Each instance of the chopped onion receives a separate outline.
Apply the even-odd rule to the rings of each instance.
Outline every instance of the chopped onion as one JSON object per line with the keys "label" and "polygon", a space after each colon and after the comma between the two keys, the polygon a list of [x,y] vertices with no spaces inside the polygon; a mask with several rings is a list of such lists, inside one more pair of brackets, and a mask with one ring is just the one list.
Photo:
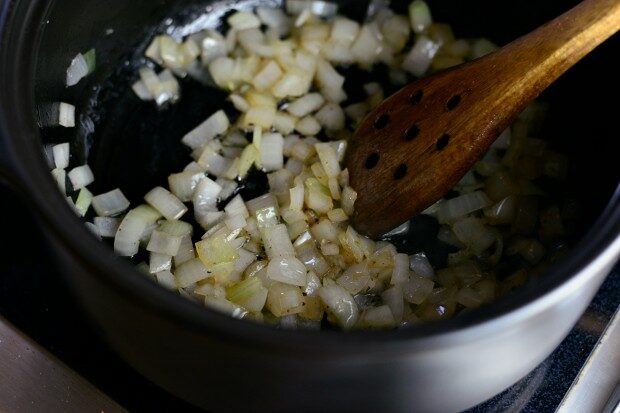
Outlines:
{"label": "chopped onion", "polygon": [[56,181],[61,192],[64,196],[66,193],[66,179],[67,175],[65,170],[63,169],[53,169],[51,172],[53,177]]}
{"label": "chopped onion", "polygon": [[183,202],[188,202],[192,200],[194,193],[199,182],[206,177],[203,171],[196,172],[192,171],[169,175],[168,180],[169,186],[172,193]]}
{"label": "chopped onion", "polygon": [[454,232],[457,238],[462,242],[476,254],[480,254],[490,247],[495,240],[493,233],[488,229],[480,219],[469,217],[455,223],[453,227]]}
{"label": "chopped onion", "polygon": [[175,269],[175,276],[177,284],[180,288],[185,288],[191,285],[204,280],[212,276],[211,272],[205,267],[200,259],[195,258],[184,263]]}
{"label": "chopped onion", "polygon": [[456,198],[444,201],[440,205],[437,213],[437,217],[440,223],[452,222],[461,218],[471,213],[487,207],[491,202],[485,193],[481,191],[477,191],[471,193],[462,195]]}
{"label": "chopped onion", "polygon": [[338,12],[338,7],[335,3],[318,0],[286,0],[286,8],[287,12],[293,15],[297,15],[307,10],[313,15],[321,17],[330,17],[334,15]]}
{"label": "chopped onion", "polygon": [[425,36],[420,36],[417,40],[410,52],[405,58],[403,62],[403,69],[413,74],[414,76],[421,77],[429,68],[433,59],[437,53],[440,47],[440,45],[429,38]]}
{"label": "chopped onion", "polygon": [[105,217],[94,217],[94,223],[98,230],[100,235],[105,238],[113,238],[116,234],[118,230],[121,221],[119,218]]}
{"label": "chopped onion", "polygon": [[60,102],[59,104],[58,121],[59,125],[64,127],[71,128],[75,127],[75,106],[68,104],[69,103]]}
{"label": "chopped onion", "polygon": [[409,15],[410,19],[411,27],[415,33],[422,33],[431,25],[432,21],[431,13],[429,8],[427,4],[422,0],[414,0],[409,6]]}
{"label": "chopped onion", "polygon": [[293,115],[300,118],[308,115],[318,110],[323,104],[325,100],[319,93],[311,93],[297,99],[291,103],[287,106],[286,110]]}
{"label": "chopped onion", "polygon": [[282,169],[284,165],[283,151],[284,141],[282,135],[278,133],[270,133],[262,136],[259,152],[260,152],[260,161],[263,168],[266,172],[276,171]]}
{"label": "chopped onion", "polygon": [[93,207],[98,216],[103,217],[107,217],[117,215],[129,208],[130,204],[129,202],[119,188],[104,194],[93,197]]}
{"label": "chopped onion", "polygon": [[386,328],[393,327],[396,323],[395,319],[389,306],[384,305],[382,306],[369,308],[364,311],[361,322],[365,326],[372,328]]}
{"label": "chopped onion", "polygon": [[398,284],[384,291],[381,296],[383,301],[390,309],[395,322],[399,323],[403,319],[404,311],[404,304],[403,293],[402,289]]}
{"label": "chopped onion", "polygon": [[356,61],[363,66],[370,66],[376,62],[384,47],[383,42],[383,37],[376,23],[372,23],[363,25],[357,38],[351,48],[351,52]]}
{"label": "chopped onion", "polygon": [[409,267],[415,275],[427,278],[433,278],[435,274],[434,270],[427,257],[425,253],[420,253],[414,254],[409,257]]}
{"label": "chopped onion", "polygon": [[408,282],[402,284],[403,293],[406,301],[413,304],[420,304],[426,300],[433,290],[434,285],[433,281],[427,278],[415,276],[412,276]]}
{"label": "chopped onion", "polygon": [[217,136],[225,133],[228,129],[230,125],[228,118],[224,112],[221,110],[215,113],[196,128],[184,136],[182,140],[183,143],[193,149],[201,147]]}
{"label": "chopped onion", "polygon": [[238,31],[260,27],[261,22],[258,17],[252,13],[243,11],[239,11],[230,16],[227,20],[228,24],[234,29]]}
{"label": "chopped onion", "polygon": [[94,176],[92,171],[88,165],[85,165],[74,168],[67,174],[74,190],[78,190],[83,188],[89,185],[94,182]]}
{"label": "chopped onion", "polygon": [[70,147],[69,143],[61,143],[63,144],[54,145],[52,148],[55,167],[58,169],[66,169],[69,165],[70,151]]}
{"label": "chopped onion", "polygon": [[410,264],[409,257],[405,254],[396,254],[394,257],[394,266],[391,279],[391,285],[396,285],[401,284],[409,280],[409,270]]}
{"label": "chopped onion", "polygon": [[82,188],[79,193],[78,197],[75,204],[76,209],[81,216],[85,216],[92,202],[93,194],[86,188]]}
{"label": "chopped onion", "polygon": [[318,294],[328,311],[336,317],[340,326],[345,329],[351,329],[356,323],[359,316],[359,311],[356,303],[351,294],[342,287],[336,284],[325,286],[325,285],[318,290]]}
{"label": "chopped onion", "polygon": [[87,76],[95,70],[96,60],[96,53],[93,48],[83,55],[81,53],[74,57],[68,69],[67,68],[66,83],[67,87],[73,86],[79,83],[80,80]]}
{"label": "chopped onion", "polygon": [[163,271],[170,271],[172,266],[172,257],[164,254],[155,253],[151,252],[149,262],[149,270],[151,274],[155,274],[159,273]]}
{"label": "chopped onion", "polygon": [[178,236],[174,236],[159,230],[155,230],[152,234],[147,248],[148,252],[152,252],[167,255],[171,257],[177,254],[180,246],[182,237]]}
{"label": "chopped onion", "polygon": [[265,251],[268,257],[272,260],[279,258],[293,257],[295,255],[295,251],[289,238],[286,226],[282,224],[278,224],[273,226],[265,227],[262,231],[262,236],[265,247]]}
{"label": "chopped onion", "polygon": [[267,267],[267,276],[272,280],[281,282],[287,284],[303,287],[306,285],[306,269],[303,263],[294,257],[285,256],[271,259]]}
{"label": "chopped onion", "polygon": [[156,187],[147,194],[144,198],[147,202],[161,213],[167,220],[175,220],[181,218],[188,210],[179,199],[162,187]]}
{"label": "chopped onion", "polygon": [[276,282],[269,287],[269,290],[267,300],[267,307],[275,316],[280,317],[285,315],[296,314],[302,312],[304,300],[301,291],[298,287],[292,285]]}
{"label": "chopped onion", "polygon": [[125,217],[120,224],[115,236],[114,245],[115,252],[121,256],[132,256],[138,253],[140,241],[143,233],[149,225],[154,223],[162,215],[150,206],[142,205],[130,211]]}
{"label": "chopped onion", "polygon": [[321,126],[315,118],[311,116],[306,116],[298,121],[295,126],[295,130],[303,135],[308,136],[313,136],[319,133]]}

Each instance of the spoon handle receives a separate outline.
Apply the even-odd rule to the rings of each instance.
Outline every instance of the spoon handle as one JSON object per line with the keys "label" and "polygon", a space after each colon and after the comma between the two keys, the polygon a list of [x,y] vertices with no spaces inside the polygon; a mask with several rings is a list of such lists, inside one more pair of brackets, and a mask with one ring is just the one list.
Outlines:
{"label": "spoon handle", "polygon": [[395,227],[434,203],[453,187],[487,150],[492,143],[539,94],[579,60],[620,29],[620,0],[585,0],[561,16],[489,55],[416,81],[390,97],[366,116],[349,142],[346,163],[350,173],[351,184],[360,194],[352,221],[356,229],[367,235],[378,236]]}
{"label": "spoon handle", "polygon": [[493,75],[502,85],[501,98],[518,107],[519,111],[571,67],[600,44],[620,30],[620,0],[585,0],[569,11],[481,60],[481,64],[499,69]]}

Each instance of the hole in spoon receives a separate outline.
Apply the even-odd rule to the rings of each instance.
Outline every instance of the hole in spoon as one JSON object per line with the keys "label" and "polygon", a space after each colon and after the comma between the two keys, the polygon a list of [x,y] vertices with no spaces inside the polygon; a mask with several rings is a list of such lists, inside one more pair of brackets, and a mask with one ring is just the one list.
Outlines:
{"label": "hole in spoon", "polygon": [[374,126],[377,129],[381,129],[385,128],[388,124],[389,122],[389,115],[385,114],[381,114],[376,120]]}
{"label": "hole in spoon", "polygon": [[410,95],[409,100],[412,105],[417,105],[422,100],[423,96],[423,92],[422,90],[418,90],[416,91]]}
{"label": "hole in spoon", "polygon": [[404,137],[405,141],[411,141],[417,137],[419,135],[420,131],[419,127],[417,125],[413,125],[406,131]]}
{"label": "hole in spoon", "polygon": [[371,154],[370,154],[366,160],[365,165],[366,169],[372,169],[378,164],[379,158],[379,154],[375,152]]}
{"label": "hole in spoon", "polygon": [[443,134],[438,140],[436,145],[438,150],[443,150],[448,144],[450,139],[450,135],[446,134]]}
{"label": "hole in spoon", "polygon": [[404,164],[400,164],[396,169],[394,173],[394,178],[397,180],[399,180],[405,177],[407,173],[407,166]]}
{"label": "hole in spoon", "polygon": [[461,100],[461,96],[459,95],[453,95],[448,101],[446,105],[446,106],[448,110],[452,110],[456,108],[459,104]]}

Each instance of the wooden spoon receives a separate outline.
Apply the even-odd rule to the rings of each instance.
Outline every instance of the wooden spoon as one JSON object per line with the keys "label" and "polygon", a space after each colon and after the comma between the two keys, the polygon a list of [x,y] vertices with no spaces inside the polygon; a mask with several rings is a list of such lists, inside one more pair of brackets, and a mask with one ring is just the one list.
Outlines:
{"label": "wooden spoon", "polygon": [[351,186],[359,193],[352,222],[355,228],[366,235],[377,237],[396,227],[434,203],[452,188],[487,150],[496,138],[509,126],[528,104],[561,75],[588,53],[620,29],[620,0],[586,0],[556,19],[487,56],[438,73],[410,84],[383,102],[364,119],[350,142],[345,163],[350,173]]}

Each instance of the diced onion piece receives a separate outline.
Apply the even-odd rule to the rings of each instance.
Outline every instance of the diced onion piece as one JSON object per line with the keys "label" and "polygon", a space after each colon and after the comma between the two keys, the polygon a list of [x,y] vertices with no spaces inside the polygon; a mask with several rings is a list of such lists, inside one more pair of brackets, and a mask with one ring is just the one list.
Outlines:
{"label": "diced onion piece", "polygon": [[360,25],[356,22],[347,18],[342,17],[338,17],[333,21],[331,31],[331,39],[341,44],[346,47],[349,47],[354,42],[358,35],[360,29]]}
{"label": "diced onion piece", "polygon": [[376,23],[372,23],[363,25],[357,38],[351,48],[352,55],[358,63],[363,66],[370,66],[376,62],[383,49],[383,37]]}
{"label": "diced onion piece", "polygon": [[211,116],[196,128],[187,134],[182,139],[183,143],[193,149],[199,148],[205,145],[209,141],[219,135],[223,134],[228,130],[230,123],[224,111],[220,110]]}
{"label": "diced onion piece", "polygon": [[91,169],[88,165],[85,165],[74,168],[67,174],[74,190],[78,190],[89,185],[94,182],[94,177],[93,173]]}
{"label": "diced onion piece", "polygon": [[371,328],[388,328],[393,327],[396,323],[395,319],[389,306],[387,304],[382,306],[369,308],[365,310],[362,316],[361,321],[362,325]]}
{"label": "diced onion piece", "polygon": [[75,106],[60,101],[59,106],[59,112],[58,119],[59,125],[64,127],[71,128],[75,127]]}
{"label": "diced onion piece", "polygon": [[62,194],[65,195],[66,193],[66,177],[67,175],[65,170],[63,169],[55,169],[50,172],[56,181]]}
{"label": "diced onion piece", "polygon": [[343,188],[341,198],[341,202],[342,208],[347,215],[350,216],[354,213],[354,204],[357,199],[357,193],[351,187],[347,186]]}
{"label": "diced onion piece", "polygon": [[172,266],[172,257],[164,254],[155,253],[151,252],[149,262],[149,269],[151,274],[155,274],[159,273],[163,271],[170,271]]}
{"label": "diced onion piece", "polygon": [[276,33],[281,36],[287,35],[289,33],[291,24],[290,18],[279,8],[265,7],[258,7],[256,12],[261,22],[270,28],[276,30]]}
{"label": "diced onion piece", "polygon": [[272,107],[252,107],[245,113],[242,119],[243,121],[243,126],[246,127],[256,126],[260,127],[264,130],[269,130],[272,126],[275,120],[276,113],[276,109]]}
{"label": "diced onion piece", "polygon": [[230,16],[227,20],[228,24],[234,29],[238,31],[260,27],[261,22],[257,16],[250,12],[243,11],[239,11]]}
{"label": "diced onion piece", "polygon": [[211,272],[203,265],[202,261],[196,258],[188,261],[176,268],[175,273],[176,282],[180,288],[185,288],[191,285],[204,280],[212,276]]}
{"label": "diced onion piece", "polygon": [[303,311],[303,296],[299,287],[287,284],[275,282],[269,288],[267,300],[267,307],[275,316],[280,317],[287,315],[299,313]]}
{"label": "diced onion piece", "polygon": [[147,194],[144,199],[152,206],[156,209],[168,220],[176,220],[181,218],[188,210],[178,198],[162,187],[156,187]]}
{"label": "diced onion piece", "polygon": [[325,100],[320,94],[316,93],[311,93],[297,99],[289,104],[286,109],[288,112],[297,117],[303,117],[312,113],[318,110],[323,104]]}
{"label": "diced onion piece", "polygon": [[452,222],[461,218],[471,213],[489,206],[491,202],[485,193],[481,191],[477,191],[471,193],[462,195],[458,197],[443,201],[440,205],[437,213],[437,217],[440,223]]}
{"label": "diced onion piece", "polygon": [[303,287],[306,285],[306,268],[302,262],[291,256],[285,256],[272,259],[270,261],[267,268],[267,276],[272,280],[281,282],[287,284]]}
{"label": "diced onion piece", "polygon": [[343,130],[345,126],[345,115],[340,105],[330,102],[324,106],[314,115],[316,119],[320,124],[324,128],[329,132],[338,131]]}
{"label": "diced onion piece", "polygon": [[426,253],[421,252],[421,253],[414,254],[409,257],[409,267],[416,275],[427,278],[433,278],[435,274],[433,268],[425,254]]}
{"label": "diced onion piece", "polygon": [[423,76],[428,70],[434,57],[437,53],[440,47],[440,45],[429,38],[425,36],[420,36],[409,53],[405,58],[403,62],[403,69],[418,77]]}
{"label": "diced onion piece", "polygon": [[[293,257],[295,255],[295,251],[288,235],[287,229],[284,224],[278,224],[263,228],[262,232],[261,232],[265,248],[265,251],[270,260],[275,260],[279,258]],[[260,225],[260,219],[259,221],[259,227]]]}
{"label": "diced onion piece", "polygon": [[80,80],[87,76],[95,70],[96,62],[96,53],[93,48],[83,55],[81,53],[74,57],[67,71],[66,78],[66,84],[68,88],[79,83]]}
{"label": "diced onion piece", "polygon": [[218,58],[226,56],[227,52],[228,52],[225,38],[218,32],[210,30],[208,30],[205,37],[203,39],[201,45],[202,52],[201,53],[201,60],[204,67],[208,66],[212,62]]}
{"label": "diced onion piece", "polygon": [[410,265],[409,258],[406,254],[399,254],[394,255],[394,267],[392,272],[391,283],[393,285],[403,284],[409,280],[409,269]]}
{"label": "diced onion piece", "polygon": [[430,10],[428,6],[425,1],[421,0],[414,0],[409,6],[409,15],[410,19],[411,27],[415,33],[422,33],[430,26],[432,22],[432,18]]}
{"label": "diced onion piece", "polygon": [[256,277],[251,277],[227,289],[226,296],[228,300],[241,306],[251,312],[261,312],[267,300],[268,291],[262,284],[261,280]]}
{"label": "diced onion piece", "polygon": [[397,285],[384,291],[381,296],[384,303],[389,307],[394,318],[395,322],[399,323],[403,319],[404,309],[404,303],[403,292],[401,286]]}
{"label": "diced onion piece", "polygon": [[454,224],[453,229],[456,237],[468,247],[476,254],[480,254],[490,247],[495,240],[495,236],[493,234],[484,224],[480,219],[470,217],[457,222]]}
{"label": "diced onion piece", "polygon": [[273,86],[272,91],[273,95],[278,98],[292,97],[296,97],[304,95],[309,91],[311,84],[311,79],[304,73],[298,70],[292,70],[284,74],[280,80]]}
{"label": "diced onion piece", "polygon": [[321,129],[321,126],[315,118],[311,116],[306,116],[298,121],[295,126],[295,130],[303,135],[308,136],[313,136],[319,133]]}
{"label": "diced onion piece", "polygon": [[337,178],[341,171],[339,161],[336,152],[332,146],[328,143],[318,143],[314,145],[324,170],[328,177],[333,178]]}
{"label": "diced onion piece", "polygon": [[329,17],[333,16],[338,12],[338,8],[337,4],[330,2],[318,0],[286,0],[286,11],[293,15],[298,15],[308,10],[313,15],[321,17]]}
{"label": "diced onion piece", "polygon": [[123,212],[129,207],[130,203],[121,191],[120,189],[115,189],[107,193],[96,196],[93,199],[93,207],[98,216],[103,217],[115,216]]}
{"label": "diced onion piece", "polygon": [[81,216],[85,216],[92,202],[93,194],[86,188],[82,188],[79,193],[78,197],[75,204],[76,209]]}
{"label": "diced onion piece", "polygon": [[337,223],[345,222],[349,219],[347,215],[344,211],[343,209],[339,208],[332,210],[327,213],[328,217],[332,222]]}
{"label": "diced onion piece", "polygon": [[359,317],[359,311],[356,303],[350,293],[345,290],[342,286],[335,284],[334,285],[324,286],[318,290],[318,294],[328,311],[336,317],[340,326],[345,329],[350,329],[355,325]]}
{"label": "diced onion piece", "polygon": [[57,169],[66,169],[69,165],[70,151],[70,147],[69,143],[63,143],[61,144],[55,145],[52,147],[54,162]]}
{"label": "diced onion piece", "polygon": [[94,223],[98,230],[100,235],[105,238],[112,238],[115,236],[121,221],[119,218],[105,217],[94,217]]}
{"label": "diced onion piece", "polygon": [[253,86],[259,91],[263,91],[267,90],[273,86],[283,74],[283,73],[279,65],[274,61],[270,60],[255,76],[252,81]]}
{"label": "diced onion piece", "polygon": [[207,176],[201,171],[197,173],[189,171],[191,172],[185,172],[169,175],[168,180],[169,186],[172,193],[183,202],[188,202],[192,200],[196,188],[199,182]]}
{"label": "diced onion piece", "polygon": [[123,219],[117,231],[114,242],[114,251],[121,256],[132,256],[138,253],[139,249],[140,240],[147,227],[155,222],[161,215],[159,212],[147,205],[142,205],[130,211]]}
{"label": "diced onion piece", "polygon": [[284,144],[284,140],[281,134],[277,133],[270,133],[262,136],[260,147],[260,160],[263,170],[269,172],[282,169],[284,165],[283,148]]}
{"label": "diced onion piece", "polygon": [[174,291],[178,289],[178,287],[174,275],[168,270],[164,270],[155,274],[156,279],[159,285],[160,285],[167,289]]}
{"label": "diced onion piece", "polygon": [[421,277],[415,275],[410,278],[410,280],[402,285],[403,292],[405,300],[410,303],[415,304],[420,304],[426,300],[433,290],[434,285],[433,281],[427,278]]}
{"label": "diced onion piece", "polygon": [[153,96],[142,80],[138,80],[132,85],[132,89],[137,96],[142,100],[147,101],[153,100],[154,98]]}
{"label": "diced onion piece", "polygon": [[147,250],[151,252],[167,255],[171,257],[177,254],[180,246],[182,237],[178,236],[174,236],[159,230],[155,230],[152,234],[148,245]]}
{"label": "diced onion piece", "polygon": [[409,21],[404,16],[394,15],[381,24],[381,30],[385,40],[391,48],[393,52],[398,53],[402,51],[406,45],[409,39],[411,30]]}

